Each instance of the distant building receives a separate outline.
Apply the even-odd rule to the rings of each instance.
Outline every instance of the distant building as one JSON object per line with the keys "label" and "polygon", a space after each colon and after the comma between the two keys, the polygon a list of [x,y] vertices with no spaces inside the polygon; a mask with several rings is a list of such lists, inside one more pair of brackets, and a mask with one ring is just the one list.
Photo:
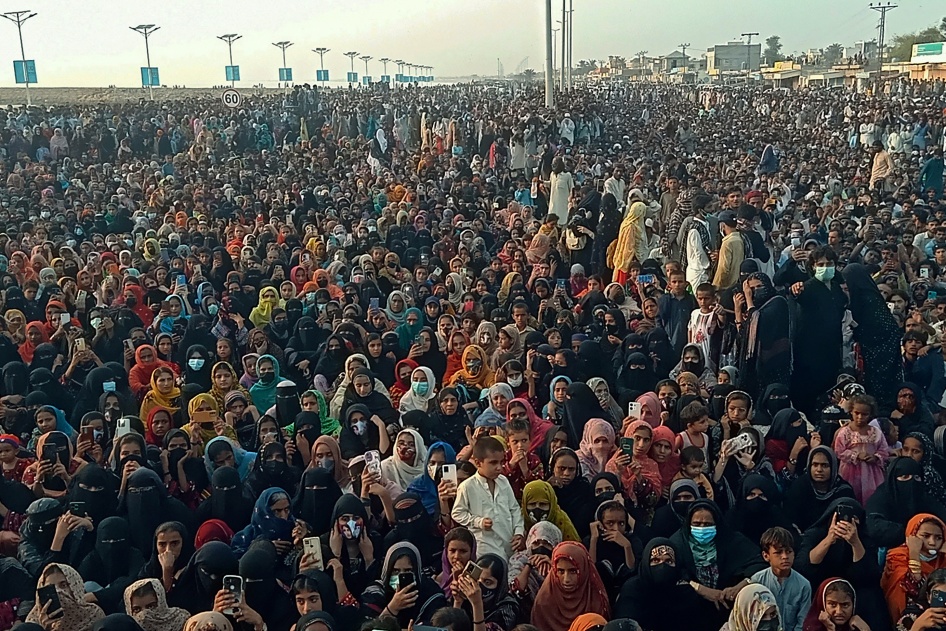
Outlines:
{"label": "distant building", "polygon": [[761,43],[746,44],[739,42],[730,42],[730,43],[714,46],[706,50],[706,71],[711,77],[718,78],[728,74],[733,74],[749,72],[759,72],[761,65]]}

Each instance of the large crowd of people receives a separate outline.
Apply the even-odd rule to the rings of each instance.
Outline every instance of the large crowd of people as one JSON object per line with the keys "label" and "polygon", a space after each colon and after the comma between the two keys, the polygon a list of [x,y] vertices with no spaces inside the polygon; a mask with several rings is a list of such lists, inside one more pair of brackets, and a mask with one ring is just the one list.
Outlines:
{"label": "large crowd of people", "polygon": [[5,109],[0,114],[0,631],[635,631],[917,631],[946,628],[946,227],[943,152],[946,142],[946,85],[897,78],[861,89],[772,90],[754,86],[587,85],[558,95],[551,109],[536,86],[501,84],[335,90],[299,86],[283,96],[252,96],[237,110],[207,99]]}

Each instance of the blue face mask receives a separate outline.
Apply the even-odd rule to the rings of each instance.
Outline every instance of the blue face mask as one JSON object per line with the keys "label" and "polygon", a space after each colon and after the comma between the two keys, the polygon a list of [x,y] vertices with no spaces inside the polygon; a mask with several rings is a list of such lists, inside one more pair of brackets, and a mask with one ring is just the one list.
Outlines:
{"label": "blue face mask", "polygon": [[207,309],[210,316],[214,316],[218,313],[219,309],[218,305],[216,304],[210,304]]}
{"label": "blue face mask", "polygon": [[695,541],[701,544],[705,544],[711,542],[715,538],[717,530],[715,525],[711,526],[691,527],[690,530],[691,535]]}
{"label": "blue face mask", "polygon": [[193,358],[188,360],[188,365],[191,369],[195,371],[199,371],[203,367],[205,360],[201,358]]}
{"label": "blue face mask", "polygon": [[834,278],[836,269],[834,266],[819,266],[815,268],[814,277],[820,281],[825,282],[832,280]]}
{"label": "blue face mask", "polygon": [[111,381],[103,382],[103,392],[116,392],[116,386],[115,382]]}
{"label": "blue face mask", "polygon": [[421,396],[426,396],[429,391],[429,382],[412,382],[412,390],[416,395]]}
{"label": "blue face mask", "polygon": [[352,426],[352,430],[354,434],[359,436],[364,435],[367,427],[367,422],[364,420],[360,420],[355,422]]}

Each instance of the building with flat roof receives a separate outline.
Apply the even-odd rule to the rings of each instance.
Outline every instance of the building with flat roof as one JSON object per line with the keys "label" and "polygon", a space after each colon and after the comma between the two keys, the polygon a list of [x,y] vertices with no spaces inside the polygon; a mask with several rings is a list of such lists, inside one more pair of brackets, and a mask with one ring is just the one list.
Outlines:
{"label": "building with flat roof", "polygon": [[714,78],[720,78],[728,74],[734,74],[759,71],[761,66],[761,43],[746,44],[739,42],[732,42],[714,46],[706,50],[706,70],[708,75]]}

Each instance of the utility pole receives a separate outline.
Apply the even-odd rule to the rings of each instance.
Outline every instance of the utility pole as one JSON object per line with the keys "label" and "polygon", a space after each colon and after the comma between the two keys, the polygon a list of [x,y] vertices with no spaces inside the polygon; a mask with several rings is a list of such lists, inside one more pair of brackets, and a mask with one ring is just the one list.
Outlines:
{"label": "utility pole", "polygon": [[[343,55],[349,57],[350,61],[350,72],[354,74],[354,61],[355,57],[357,57],[359,53],[355,51],[344,52]],[[350,80],[349,83],[350,85]]]}
{"label": "utility pole", "polygon": [[568,51],[568,24],[566,23],[568,11],[565,10],[568,0],[562,0],[562,66],[560,70],[562,76],[560,79],[563,92],[565,89],[565,58]]}
{"label": "utility pole", "polygon": [[554,42],[554,37],[552,25],[552,0],[546,0],[546,22],[545,29],[546,33],[545,88],[545,106],[549,108],[553,107],[554,103]]}
{"label": "utility pole", "polygon": [[573,0],[569,0],[568,23],[568,56],[567,54],[568,63],[567,80],[569,89],[573,88],[573,59],[572,55],[573,49]]}
{"label": "utility pole", "polygon": [[562,29],[552,29],[553,37],[553,45],[552,62],[553,84],[555,80],[555,74],[556,70],[555,61],[557,58],[557,33]]}
{"label": "utility pole", "polygon": [[[402,81],[403,83],[403,71],[404,63],[406,63],[402,60],[393,60],[396,65],[398,69],[397,74],[401,75]],[[394,82],[397,83],[397,81]]]}
{"label": "utility pole", "polygon": [[149,44],[149,36],[161,27],[150,24],[145,24],[134,27],[128,27],[132,30],[138,32],[144,36],[144,38],[146,49],[146,61],[149,75],[148,77],[149,97],[153,102],[153,88],[151,84],[151,68]]}
{"label": "utility pole", "polygon": [[[242,35],[234,34],[226,34],[218,37],[218,39],[224,41],[228,44],[229,58],[229,64],[232,68],[233,62],[232,46],[234,42],[243,37]],[[235,79],[231,79],[231,87],[235,87]]]}
{"label": "utility pole", "polygon": [[688,68],[686,50],[691,46],[689,42],[679,44],[682,50],[683,58],[683,76],[682,83],[686,83],[686,79],[687,69]]}
{"label": "utility pole", "polygon": [[19,41],[21,53],[21,60],[23,64],[23,71],[26,78],[25,84],[28,106],[32,105],[31,101],[29,77],[27,72],[25,52],[22,33],[22,25],[29,19],[36,16],[37,13],[26,10],[21,11],[14,11],[0,14],[3,17],[16,24],[18,31]]}
{"label": "utility pole", "polygon": [[[286,57],[286,49],[294,44],[288,41],[282,41],[280,42],[273,43],[274,46],[281,49],[282,53],[282,68],[287,68]],[[288,92],[288,81],[286,80],[284,88],[285,92]]]}
{"label": "utility pole", "polygon": [[751,32],[749,33],[742,33],[741,36],[743,37],[747,37],[747,74],[746,78],[747,84],[749,83],[751,74],[751,50],[752,38],[755,36],[759,36],[759,32]]}
{"label": "utility pole", "polygon": [[378,60],[383,64],[383,72],[385,76],[388,76],[387,67],[387,63],[391,61],[393,61],[389,58],[385,57]]}
{"label": "utility pole", "polygon": [[369,55],[363,55],[359,58],[364,61],[365,65],[365,76],[369,76],[368,62],[372,59],[373,59],[373,57]]}
{"label": "utility pole", "polygon": [[871,9],[880,13],[878,47],[879,69],[879,73],[882,77],[884,54],[886,15],[888,11],[898,8],[898,6],[888,2],[886,4],[880,3],[875,4],[871,3],[869,6]]}
{"label": "utility pole", "polygon": [[[330,49],[325,47],[319,47],[311,51],[320,55],[320,70],[322,70],[324,75],[324,54],[330,51]],[[324,85],[324,78],[323,83]]]}
{"label": "utility pole", "polygon": [[640,82],[643,83],[644,77],[644,57],[649,51],[644,50],[637,53],[639,60],[639,66]]}

